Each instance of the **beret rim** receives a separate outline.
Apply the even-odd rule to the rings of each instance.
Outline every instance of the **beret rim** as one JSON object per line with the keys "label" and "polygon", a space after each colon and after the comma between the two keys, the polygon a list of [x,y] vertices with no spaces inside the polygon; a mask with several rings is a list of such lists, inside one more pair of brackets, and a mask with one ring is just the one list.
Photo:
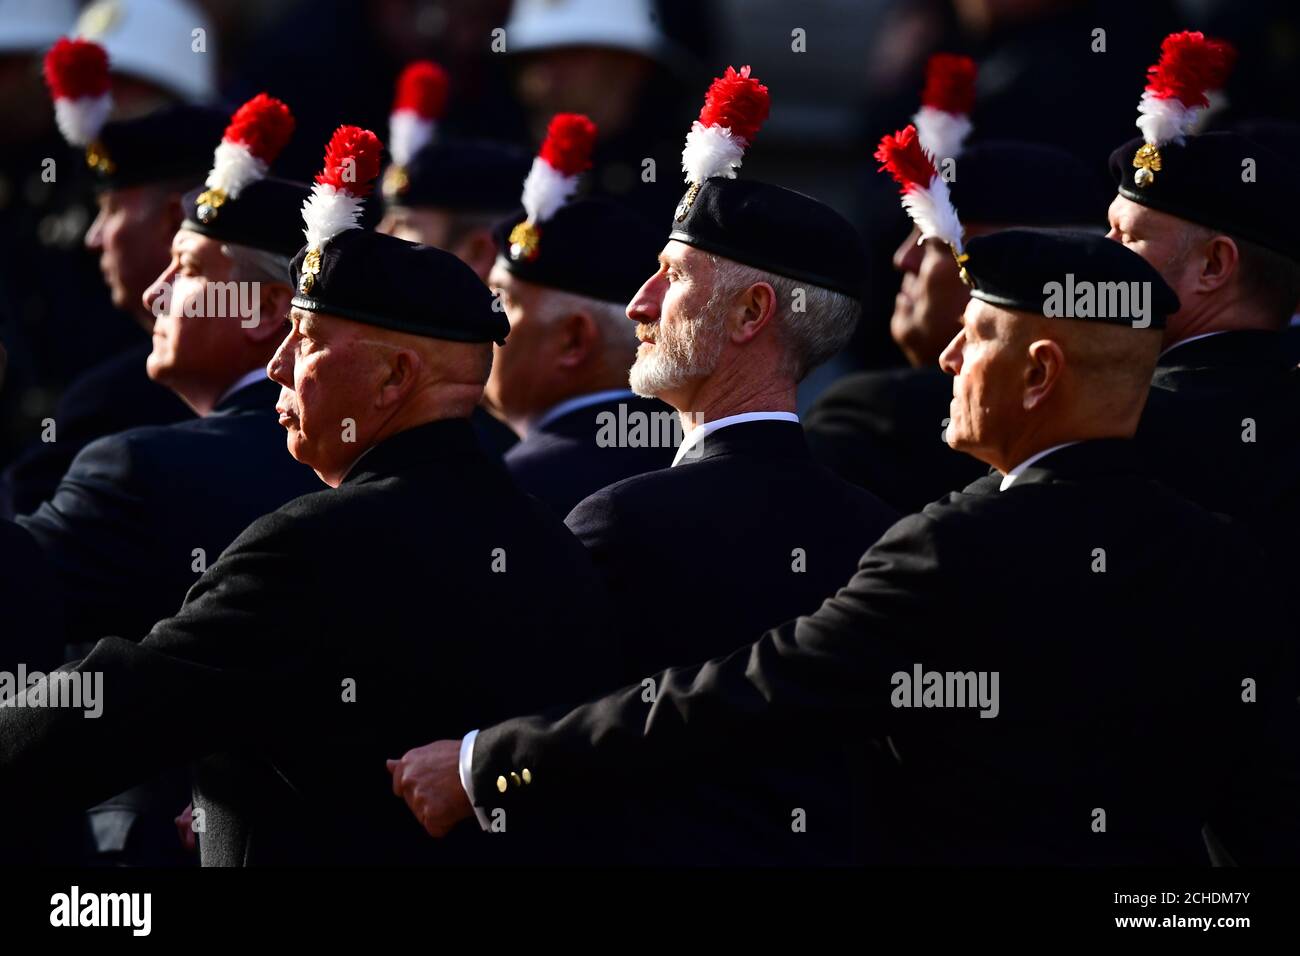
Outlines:
{"label": "beret rim", "polygon": [[1150,193],[1132,189],[1125,180],[1118,185],[1117,194],[1138,204],[1204,227],[1220,231],[1227,236],[1254,243],[1282,256],[1293,262],[1300,263],[1300,250],[1286,247],[1275,238],[1262,235],[1252,230],[1244,230],[1238,225],[1226,226],[1213,215],[1200,215],[1176,204],[1160,201]]}
{"label": "beret rim", "polygon": [[805,282],[840,293],[860,302],[863,296],[863,289],[850,289],[844,284],[829,276],[816,274],[806,270],[792,269],[788,266],[745,251],[738,255],[736,250],[723,243],[714,243],[675,228],[670,232],[668,239],[677,241],[733,261],[792,279]]}
{"label": "beret rim", "polygon": [[291,306],[308,311],[332,315],[374,326],[427,338],[467,343],[483,343],[494,342],[504,344],[506,336],[486,338],[467,331],[443,326],[432,326],[410,322],[379,313],[332,304],[296,292],[291,301]]}

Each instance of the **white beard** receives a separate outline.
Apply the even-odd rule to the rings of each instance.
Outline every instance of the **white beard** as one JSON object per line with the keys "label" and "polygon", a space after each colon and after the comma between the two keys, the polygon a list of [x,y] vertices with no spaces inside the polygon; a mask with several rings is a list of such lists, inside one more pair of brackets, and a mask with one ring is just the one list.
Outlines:
{"label": "white beard", "polygon": [[719,360],[724,342],[720,325],[713,316],[706,314],[682,326],[677,324],[668,332],[662,321],[655,327],[655,344],[649,354],[638,355],[630,371],[629,385],[637,395],[649,398],[679,389],[690,382],[707,377],[713,373]]}

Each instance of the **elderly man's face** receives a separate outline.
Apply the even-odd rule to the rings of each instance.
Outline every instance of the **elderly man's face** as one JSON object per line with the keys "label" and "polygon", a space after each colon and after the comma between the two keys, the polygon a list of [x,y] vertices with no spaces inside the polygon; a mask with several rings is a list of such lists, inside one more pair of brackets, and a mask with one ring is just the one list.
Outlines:
{"label": "elderly man's face", "polygon": [[961,329],[940,356],[940,364],[944,371],[954,376],[947,440],[951,447],[994,465],[1001,462],[1000,453],[1020,431],[1024,416],[1023,395],[1025,354],[1018,347],[1019,338],[1015,333],[1015,318],[1011,313],[971,298],[964,314]]}
{"label": "elderly man's face", "polygon": [[227,294],[208,296],[209,285],[234,281],[234,263],[223,251],[219,241],[182,228],[176,232],[172,242],[170,264],[143,294],[143,304],[155,317],[152,338],[153,347],[145,366],[152,379],[184,394],[186,385],[216,379],[226,379],[241,357],[243,338],[239,313],[210,315],[209,304],[217,306],[216,312],[223,313],[232,302]]}
{"label": "elderly man's face", "polygon": [[493,366],[485,389],[485,400],[488,406],[508,420],[522,419],[545,410],[556,400],[556,388],[553,380],[557,347],[562,344],[549,334],[552,330],[545,314],[547,290],[516,278],[505,268],[495,264],[489,276],[489,286],[498,293],[511,328],[505,346],[494,346]]}
{"label": "elderly man's face", "polygon": [[167,264],[169,244],[178,224],[180,209],[172,210],[167,206],[175,201],[173,196],[156,186],[138,186],[101,192],[97,198],[98,212],[85,237],[86,248],[99,254],[99,264],[114,305],[133,314],[144,328],[152,327],[153,316],[141,307],[142,295]]}
{"label": "elderly man's face", "polygon": [[392,206],[387,209],[375,231],[409,241],[446,250],[451,231],[451,216],[439,210],[397,206]]}
{"label": "elderly man's face", "polygon": [[937,238],[918,243],[921,232],[915,227],[894,253],[893,264],[903,275],[890,323],[891,336],[913,367],[933,366],[946,345],[958,330],[962,313],[969,298],[969,290],[961,280],[958,267],[948,246]]}
{"label": "elderly man's face", "polygon": [[268,376],[283,387],[276,406],[281,425],[287,429],[287,447],[294,458],[317,471],[325,480],[342,475],[366,446],[365,442],[383,372],[376,361],[372,347],[364,342],[364,327],[336,317],[293,308],[290,313],[291,328],[267,367]]}
{"label": "elderly man's face", "polygon": [[[1117,194],[1108,211],[1109,231],[1106,237],[1120,242],[1143,257],[1177,293],[1181,302],[1188,303],[1195,299],[1194,289],[1201,262],[1194,252],[1190,241],[1199,230],[1187,222],[1169,214],[1149,208]],[[1178,326],[1176,315],[1168,317],[1166,339]]]}
{"label": "elderly man's face", "polygon": [[713,291],[714,268],[708,256],[699,250],[674,240],[669,242],[659,256],[660,268],[640,289],[627,308],[627,315],[637,323],[637,336],[641,341],[630,375],[630,387],[640,395],[659,397],[685,412],[679,402],[685,401],[692,385],[712,374],[716,368],[726,339],[726,333],[717,308],[711,308],[710,298]]}

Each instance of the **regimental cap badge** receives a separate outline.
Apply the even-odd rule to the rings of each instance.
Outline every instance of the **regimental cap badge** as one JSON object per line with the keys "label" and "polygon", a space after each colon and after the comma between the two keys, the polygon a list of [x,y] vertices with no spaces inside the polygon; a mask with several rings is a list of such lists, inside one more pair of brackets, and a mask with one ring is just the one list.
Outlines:
{"label": "regimental cap badge", "polygon": [[1226,81],[1236,57],[1236,50],[1226,42],[1207,38],[1200,32],[1186,31],[1169,35],[1162,41],[1160,60],[1148,69],[1148,82],[1139,104],[1139,117],[1135,123],[1142,131],[1144,143],[1133,156],[1134,184],[1144,189],[1152,185],[1163,164],[1160,148],[1170,143],[1182,144],[1186,136],[1194,132],[1209,106],[1208,92],[1220,89]]}
{"label": "regimental cap badge", "polygon": [[112,110],[111,85],[108,56],[103,47],[92,41],[63,37],[56,41],[44,58],[43,73],[54,102],[56,122],[61,134],[71,146],[83,148],[87,166],[98,174],[111,175],[116,169],[115,163],[98,137]]}
{"label": "regimental cap badge", "polygon": [[438,124],[447,109],[449,83],[447,72],[438,64],[428,59],[409,63],[398,77],[389,122],[389,147],[393,160],[382,181],[382,193],[387,202],[396,202],[406,193],[411,183],[407,169],[416,153],[435,138]]}
{"label": "regimental cap badge", "polygon": [[932,157],[923,148],[915,126],[910,125],[894,134],[883,137],[873,157],[881,163],[880,171],[888,172],[900,187],[902,207],[920,231],[919,243],[935,237],[950,246],[964,284],[971,285],[965,265],[969,258],[964,249],[964,230],[952,201],[947,183],[937,171]]}
{"label": "regimental cap badge", "polygon": [[344,231],[359,228],[364,206],[363,199],[372,189],[379,172],[382,143],[373,132],[354,126],[339,126],[327,144],[323,169],[316,177],[310,195],[303,205],[304,232],[307,246],[299,276],[298,293],[311,293],[321,272],[323,253],[328,242]]}
{"label": "regimental cap badge", "polygon": [[509,236],[508,256],[513,261],[531,261],[539,255],[543,223],[556,214],[574,195],[578,187],[581,174],[591,167],[597,127],[583,114],[556,114],[550,121],[545,139],[524,181],[521,198],[526,218],[514,227]]}
{"label": "regimental cap badge", "polygon": [[769,89],[751,75],[751,67],[743,66],[739,72],[729,65],[723,76],[715,79],[707,92],[702,110],[687,136],[682,155],[682,167],[688,187],[675,212],[675,222],[684,222],[697,198],[702,184],[709,178],[716,176],[735,179],[745,152],[768,116],[770,106]]}
{"label": "regimental cap badge", "polygon": [[245,188],[267,176],[271,164],[283,149],[293,132],[295,121],[286,103],[260,92],[240,107],[233,115],[214,154],[213,165],[205,181],[205,189],[196,199],[196,213],[201,223],[208,224],[215,220],[225,204],[236,200]]}

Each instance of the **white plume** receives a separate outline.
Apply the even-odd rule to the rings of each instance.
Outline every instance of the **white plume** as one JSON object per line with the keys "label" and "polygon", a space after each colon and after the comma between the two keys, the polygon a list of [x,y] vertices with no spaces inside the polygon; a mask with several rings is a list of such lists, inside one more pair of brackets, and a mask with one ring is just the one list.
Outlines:
{"label": "white plume", "polygon": [[534,160],[523,185],[521,202],[526,212],[528,221],[537,224],[549,219],[572,196],[578,185],[579,176],[564,176],[538,155]]}
{"label": "white plume", "polygon": [[922,106],[913,118],[919,140],[923,149],[938,161],[957,157],[961,153],[965,140],[973,129],[969,116],[950,113],[930,106]]}
{"label": "white plume", "polygon": [[86,147],[97,138],[112,109],[112,94],[106,93],[98,97],[84,97],[76,99],[56,98],[54,102],[57,126],[67,142],[75,147]]}
{"label": "white plume", "polygon": [[308,247],[320,249],[332,238],[349,229],[360,228],[359,221],[363,207],[362,199],[340,190],[329,184],[314,183],[310,197],[303,204],[304,233]]}
{"label": "white plume", "polygon": [[436,131],[436,121],[422,117],[415,110],[401,109],[390,114],[389,129],[389,149],[395,163],[400,166],[405,166],[422,147],[432,140]]}
{"label": "white plume", "polygon": [[1187,107],[1175,97],[1159,99],[1149,91],[1142,94],[1138,109],[1140,115],[1135,124],[1140,128],[1147,143],[1158,147],[1171,142],[1181,145],[1186,135],[1191,131],[1203,109],[1202,107]]}
{"label": "white plume", "polygon": [[952,246],[959,255],[963,250],[963,228],[951,200],[948,184],[937,174],[931,180],[928,188],[911,188],[902,195],[902,206],[920,230],[921,239],[938,238]]}
{"label": "white plume", "polygon": [[701,183],[710,177],[719,176],[734,179],[742,162],[747,143],[742,137],[734,135],[728,127],[706,126],[696,120],[687,136],[682,155],[682,166],[687,183]]}
{"label": "white plume", "polygon": [[206,186],[211,189],[220,189],[229,199],[235,199],[246,186],[265,177],[268,171],[268,164],[253,155],[246,145],[222,140],[214,152],[214,164],[205,182]]}

